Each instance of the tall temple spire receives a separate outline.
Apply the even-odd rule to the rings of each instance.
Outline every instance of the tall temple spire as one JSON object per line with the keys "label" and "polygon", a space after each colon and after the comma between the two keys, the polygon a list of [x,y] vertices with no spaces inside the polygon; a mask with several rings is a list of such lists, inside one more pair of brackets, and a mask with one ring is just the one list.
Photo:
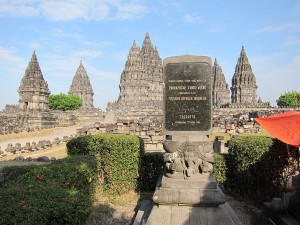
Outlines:
{"label": "tall temple spire", "polygon": [[120,110],[125,113],[130,111],[139,114],[145,114],[146,111],[161,114],[162,112],[163,86],[162,63],[157,50],[152,44],[149,33],[146,33],[141,49],[137,46],[135,40],[133,43],[128,55],[124,70],[121,75],[120,86],[119,84],[120,91],[119,98],[117,103]]}
{"label": "tall temple spire", "polygon": [[218,63],[216,57],[215,59],[212,71],[213,81],[212,83],[213,85],[212,89],[213,105],[216,106],[220,107],[228,105],[230,101],[230,92],[228,84],[226,82],[225,77],[221,68]]}
{"label": "tall temple spire", "polygon": [[48,111],[48,98],[50,93],[47,82],[45,81],[36,56],[35,50],[32,55],[31,59],[25,71],[25,74],[21,81],[21,83],[18,90],[19,94],[19,106],[21,110],[25,112],[36,111]]}
{"label": "tall temple spire", "polygon": [[254,104],[257,102],[256,97],[257,99],[256,92],[257,88],[255,75],[253,74],[251,66],[248,60],[244,46],[242,46],[242,49],[235,68],[235,72],[233,77],[232,79],[232,83],[231,92],[232,90],[231,101],[233,103],[244,104]]}
{"label": "tall temple spire", "polygon": [[93,102],[93,95],[94,95],[90,80],[84,67],[81,60],[80,60],[80,64],[76,72],[69,90],[69,94],[78,96],[82,99],[83,103],[81,109],[86,110],[90,110],[94,109]]}

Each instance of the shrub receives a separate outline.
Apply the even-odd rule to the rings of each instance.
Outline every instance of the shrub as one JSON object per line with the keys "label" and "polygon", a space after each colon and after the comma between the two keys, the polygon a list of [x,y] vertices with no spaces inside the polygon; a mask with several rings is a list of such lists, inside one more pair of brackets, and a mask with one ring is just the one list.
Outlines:
{"label": "shrub", "polygon": [[67,142],[66,146],[67,148],[68,155],[94,155],[99,153],[99,148],[101,143],[103,139],[103,136],[101,135],[86,135],[88,136],[76,137],[78,138],[73,138]]}
{"label": "shrub", "polygon": [[255,199],[259,201],[268,200],[275,196],[281,196],[282,192],[285,188],[287,182],[287,178],[296,171],[296,151],[289,151],[286,147],[287,145],[279,141],[269,137],[257,136],[240,136],[229,141],[229,150],[230,154],[226,158],[226,163],[228,171],[226,185],[226,189],[232,192]]}
{"label": "shrub", "polygon": [[33,166],[9,166],[1,169],[0,176],[0,188],[3,187],[4,187],[10,183],[8,182],[11,182],[15,180],[20,176],[27,173],[27,172],[31,170]]}
{"label": "shrub", "polygon": [[139,179],[139,190],[143,192],[151,192],[155,190],[156,185],[157,181],[162,174],[163,170],[164,161],[163,160],[163,153],[159,153],[153,152],[155,153],[146,153],[142,155],[141,160],[140,170]]}
{"label": "shrub", "polygon": [[224,183],[225,183],[227,178],[226,175],[227,171],[226,162],[224,156],[221,154],[214,153],[213,156],[213,157],[215,161],[213,170],[213,174],[216,180],[221,187]]}
{"label": "shrub", "polygon": [[68,154],[80,154],[87,155],[85,154],[93,155],[97,158],[99,165],[100,178],[104,188],[105,193],[112,195],[119,195],[133,189],[137,189],[137,182],[139,174],[140,155],[143,150],[143,146],[142,141],[139,137],[131,135],[105,134],[100,134],[96,135],[91,135],[74,139],[68,142],[67,147]]}
{"label": "shrub", "polygon": [[7,181],[5,187],[0,187],[0,224],[40,225],[57,224],[70,224],[74,225],[85,224],[91,209],[93,200],[93,195],[95,191],[95,186],[97,178],[97,162],[93,157],[87,156],[73,156],[62,160],[58,160],[50,164],[39,166],[33,166],[25,173],[10,181]]}

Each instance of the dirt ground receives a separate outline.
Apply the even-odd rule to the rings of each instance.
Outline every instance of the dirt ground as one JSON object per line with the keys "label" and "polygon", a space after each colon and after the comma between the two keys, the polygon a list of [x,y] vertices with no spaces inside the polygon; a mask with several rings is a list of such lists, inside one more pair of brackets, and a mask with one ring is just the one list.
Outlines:
{"label": "dirt ground", "polygon": [[[97,202],[95,204],[93,212],[91,216],[89,225],[96,225],[100,224],[105,225],[129,225],[133,223],[135,215],[139,207],[141,201],[140,196],[132,192],[117,199],[109,200],[99,197]],[[30,142],[42,140],[52,140],[56,137],[68,136],[72,134],[76,134],[76,130],[84,125],[80,124],[69,127],[65,127],[49,129],[34,132],[6,135],[0,135],[0,146],[3,151],[6,147],[8,143],[21,143],[22,147],[26,142]],[[262,206],[252,203],[240,201],[230,196],[227,196],[229,203],[244,225],[264,225],[273,224],[262,214]],[[9,165],[25,165],[20,162],[13,161],[14,158],[21,155],[25,157],[29,157],[36,158],[40,156],[46,156],[50,157],[63,158],[67,156],[66,147],[66,143],[59,144],[60,145],[43,150],[28,153],[16,154],[17,155],[10,154],[0,159],[0,168]]]}

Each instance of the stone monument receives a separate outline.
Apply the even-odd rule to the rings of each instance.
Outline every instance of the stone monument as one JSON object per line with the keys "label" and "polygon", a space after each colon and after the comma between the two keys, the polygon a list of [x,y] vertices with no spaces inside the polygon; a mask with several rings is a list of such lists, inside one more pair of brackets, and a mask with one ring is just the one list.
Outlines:
{"label": "stone monument", "polygon": [[221,67],[220,66],[217,61],[217,59],[215,59],[214,64],[212,70],[212,78],[213,76],[212,85],[212,98],[213,106],[220,107],[225,107],[229,105],[230,101],[230,93],[229,86],[226,82],[226,80],[223,72]]}
{"label": "stone monument", "polygon": [[[146,33],[141,49],[137,46],[135,40],[128,54],[124,70],[121,75],[119,89],[120,87],[120,92],[118,100],[116,104],[119,111],[128,116],[161,116],[163,112],[162,106],[163,98],[163,85],[162,62],[156,47],[154,47],[151,41],[149,33]],[[110,109],[115,107],[110,102]]]}
{"label": "stone monument", "polygon": [[36,55],[34,50],[28,66],[22,79],[18,90],[19,94],[19,104],[20,112],[17,117],[17,121],[22,127],[35,128],[33,127],[47,128],[52,127],[57,125],[57,119],[54,115],[49,112],[48,99],[50,92],[47,83],[44,78]]}
{"label": "stone monument", "polygon": [[93,100],[93,95],[94,95],[91,83],[86,71],[81,61],[80,60],[80,64],[78,68],[74,77],[68,93],[72,95],[76,95],[79,96],[82,100],[82,104],[81,109],[84,110],[92,110],[94,109]]}
{"label": "stone monument", "polygon": [[185,55],[166,58],[163,63],[165,87],[164,96],[164,128],[165,140],[163,144],[165,151],[164,155],[165,167],[164,172],[161,178],[158,182],[153,198],[154,204],[145,224],[150,225],[158,224],[165,225],[188,224],[192,225],[203,224],[237,224],[232,217],[225,204],[226,200],[225,196],[219,188],[212,174],[213,165],[214,161],[211,154],[213,148],[213,144],[208,138],[212,128],[212,109],[211,58],[204,56],[197,56]]}
{"label": "stone monument", "polygon": [[18,90],[19,94],[19,105],[20,109],[24,112],[40,112],[49,111],[48,102],[48,98],[50,93],[47,82],[45,81],[37,59],[35,52],[33,52],[31,59],[27,68],[24,76],[21,81],[20,86]]}

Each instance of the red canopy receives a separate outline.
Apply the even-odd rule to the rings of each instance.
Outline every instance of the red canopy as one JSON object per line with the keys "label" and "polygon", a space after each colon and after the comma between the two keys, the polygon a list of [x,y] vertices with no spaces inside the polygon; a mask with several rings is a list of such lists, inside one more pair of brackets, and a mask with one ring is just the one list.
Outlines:
{"label": "red canopy", "polygon": [[293,111],[289,111],[284,113],[272,116],[261,118],[255,118],[255,121],[258,123],[265,129],[273,136],[287,144],[292,145],[298,147],[300,147],[300,112]]}

